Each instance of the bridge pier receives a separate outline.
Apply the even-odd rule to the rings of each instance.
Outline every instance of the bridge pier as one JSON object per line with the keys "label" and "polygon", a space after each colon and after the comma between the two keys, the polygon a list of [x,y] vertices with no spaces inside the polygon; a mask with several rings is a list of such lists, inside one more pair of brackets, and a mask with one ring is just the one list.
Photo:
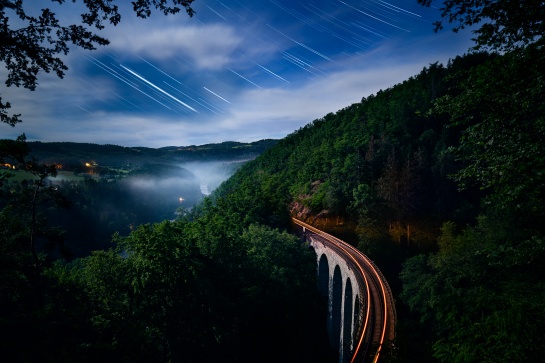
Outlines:
{"label": "bridge pier", "polygon": [[316,237],[307,236],[306,240],[316,253],[317,261],[318,289],[322,296],[327,297],[328,305],[327,328],[331,346],[339,352],[339,363],[350,362],[353,355],[358,331],[362,318],[361,314],[363,301],[362,291],[365,291],[365,286],[361,286],[361,279],[357,277],[357,272],[339,255]]}

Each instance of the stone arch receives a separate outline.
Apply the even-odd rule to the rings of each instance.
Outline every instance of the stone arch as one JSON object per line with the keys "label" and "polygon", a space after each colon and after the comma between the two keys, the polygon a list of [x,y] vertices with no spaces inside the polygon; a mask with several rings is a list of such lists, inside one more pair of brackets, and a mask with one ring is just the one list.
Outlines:
{"label": "stone arch", "polygon": [[354,308],[353,313],[354,311],[353,318],[353,322],[352,341],[355,341],[357,337],[356,335],[358,331],[360,323],[360,318],[359,314],[360,310],[360,303],[361,305],[360,299],[358,294],[356,294],[354,301]]}
{"label": "stone arch", "polygon": [[329,262],[327,258],[326,254],[322,254],[319,260],[318,269],[318,289],[319,293],[323,296],[328,296],[329,292]]}
{"label": "stone arch", "polygon": [[343,286],[343,282],[342,275],[340,267],[337,264],[334,269],[332,281],[331,308],[330,312],[331,316],[331,334],[330,336],[332,340],[331,342],[333,349],[339,350],[340,346],[341,330],[342,318]]}
{"label": "stone arch", "polygon": [[352,305],[353,299],[353,291],[352,284],[350,278],[347,278],[345,286],[344,300],[343,313],[343,324],[342,333],[343,349],[342,353],[343,357],[343,361],[350,356],[352,348],[352,321],[353,315]]}
{"label": "stone arch", "polygon": [[347,259],[320,240],[311,236],[307,238],[316,253],[317,271],[317,286],[321,295],[327,298],[327,330],[331,348],[339,352],[339,362],[350,359],[356,343],[360,338],[357,334],[362,324],[361,310],[365,308],[367,304],[365,294],[361,295],[360,291],[365,291],[366,286],[360,286],[361,281],[358,277],[357,271],[353,269]]}

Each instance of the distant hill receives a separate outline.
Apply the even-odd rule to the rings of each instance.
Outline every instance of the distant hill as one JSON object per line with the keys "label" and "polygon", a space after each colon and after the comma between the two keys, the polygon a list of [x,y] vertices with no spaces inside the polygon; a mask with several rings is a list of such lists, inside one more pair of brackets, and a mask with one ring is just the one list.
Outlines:
{"label": "distant hill", "polygon": [[267,149],[276,144],[278,140],[266,139],[250,143],[227,142],[212,144],[185,146],[172,146],[160,148],[134,147],[126,147],[114,145],[103,145],[87,143],[61,142],[28,142],[31,151],[30,155],[36,158],[40,163],[57,163],[68,169],[77,167],[87,162],[94,162],[100,165],[115,167],[131,165],[136,166],[152,163],[161,163],[203,161],[241,161],[255,158]]}

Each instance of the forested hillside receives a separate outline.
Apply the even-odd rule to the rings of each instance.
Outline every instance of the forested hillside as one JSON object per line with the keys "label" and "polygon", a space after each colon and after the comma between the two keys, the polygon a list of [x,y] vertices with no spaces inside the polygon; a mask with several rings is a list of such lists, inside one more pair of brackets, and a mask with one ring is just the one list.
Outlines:
{"label": "forested hillside", "polygon": [[446,65],[432,64],[410,79],[312,123],[288,136],[253,162],[247,164],[220,188],[219,199],[250,210],[259,222],[282,226],[290,214],[345,237],[376,260],[394,288],[400,313],[398,328],[398,359],[425,361],[496,362],[538,359],[545,346],[535,338],[545,329],[544,234],[545,151],[542,146],[545,129],[544,88],[545,58],[541,47],[528,47],[504,55],[477,53],[457,57]]}
{"label": "forested hillside", "polygon": [[211,144],[184,146],[174,146],[158,148],[136,147],[125,147],[114,145],[106,145],[66,142],[28,142],[31,156],[41,163],[52,163],[61,164],[66,170],[80,169],[85,162],[94,161],[100,165],[104,165],[114,168],[129,166],[133,168],[146,164],[159,163],[183,163],[201,161],[236,161],[252,159],[277,142],[276,140],[268,139],[250,143],[230,142]]}

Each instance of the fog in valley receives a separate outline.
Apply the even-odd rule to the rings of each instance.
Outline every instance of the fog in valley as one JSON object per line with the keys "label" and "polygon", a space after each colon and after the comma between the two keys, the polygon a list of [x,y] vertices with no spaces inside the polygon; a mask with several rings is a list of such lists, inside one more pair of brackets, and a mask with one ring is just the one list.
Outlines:
{"label": "fog in valley", "polygon": [[229,178],[235,172],[237,168],[241,166],[244,162],[238,162],[209,161],[205,162],[191,162],[182,164],[179,166],[191,172],[197,179],[202,194],[206,196],[213,192],[213,190],[220,186],[222,182]]}
{"label": "fog in valley", "polygon": [[63,248],[53,246],[51,253],[60,253],[61,249],[67,252],[67,257],[81,257],[89,254],[92,250],[112,248],[111,237],[115,233],[125,236],[142,224],[160,222],[166,220],[175,220],[177,216],[191,209],[234,173],[242,162],[231,162],[209,161],[205,162],[193,162],[176,165],[154,164],[144,165],[130,172],[120,179],[97,178],[88,178],[78,181],[72,181],[61,178],[52,180],[72,204],[72,208],[64,210],[53,210],[46,212],[50,222],[65,230]]}

